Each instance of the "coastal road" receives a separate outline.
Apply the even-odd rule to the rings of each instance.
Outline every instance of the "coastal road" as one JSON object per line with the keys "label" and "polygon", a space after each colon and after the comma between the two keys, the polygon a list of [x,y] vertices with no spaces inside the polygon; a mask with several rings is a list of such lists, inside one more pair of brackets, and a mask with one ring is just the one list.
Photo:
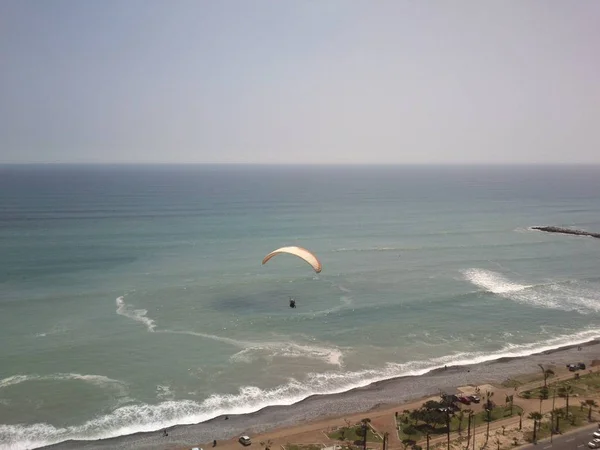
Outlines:
{"label": "coastal road", "polygon": [[538,441],[537,445],[532,444],[518,448],[521,450],[569,450],[588,449],[587,443],[592,440],[592,433],[598,429],[598,425],[594,424],[564,435],[554,436],[552,444],[549,438],[544,440]]}

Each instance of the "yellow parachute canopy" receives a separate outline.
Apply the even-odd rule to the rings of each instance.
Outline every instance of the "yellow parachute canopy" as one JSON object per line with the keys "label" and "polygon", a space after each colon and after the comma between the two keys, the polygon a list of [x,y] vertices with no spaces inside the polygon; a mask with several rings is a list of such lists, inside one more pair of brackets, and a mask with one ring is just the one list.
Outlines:
{"label": "yellow parachute canopy", "polygon": [[320,273],[322,269],[321,263],[314,254],[304,248],[293,246],[284,247],[277,249],[265,256],[262,262],[263,265],[267,263],[270,259],[277,255],[282,253],[286,253],[294,255],[302,259],[312,266],[316,273]]}

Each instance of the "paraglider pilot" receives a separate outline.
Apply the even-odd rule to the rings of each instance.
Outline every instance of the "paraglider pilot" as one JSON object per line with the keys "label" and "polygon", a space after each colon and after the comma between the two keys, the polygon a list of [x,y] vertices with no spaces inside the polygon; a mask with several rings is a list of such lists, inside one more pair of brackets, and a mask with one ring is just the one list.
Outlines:
{"label": "paraglider pilot", "polygon": [[290,308],[296,308],[296,304],[295,299],[294,300],[291,296],[289,299],[289,304]]}

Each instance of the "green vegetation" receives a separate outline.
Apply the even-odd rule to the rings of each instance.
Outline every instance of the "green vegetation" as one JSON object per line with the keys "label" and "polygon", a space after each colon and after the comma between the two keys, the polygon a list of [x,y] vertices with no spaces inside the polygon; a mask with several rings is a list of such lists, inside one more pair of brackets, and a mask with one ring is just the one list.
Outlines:
{"label": "green vegetation", "polygon": [[[346,441],[358,442],[362,442],[364,437],[363,436],[362,426],[359,424],[351,426],[341,427],[334,431],[328,434],[328,437],[335,440]],[[372,429],[369,426],[367,429],[367,442],[382,442],[383,440],[378,434],[374,433]]]}
{"label": "green vegetation", "polygon": [[[588,424],[588,409],[586,408],[582,409],[578,407],[571,407],[569,410],[569,418],[566,417],[566,408],[556,409],[553,417],[554,427],[556,431],[557,419],[558,417],[558,430],[563,433],[571,429],[579,427]],[[538,426],[538,429],[536,433],[537,440],[541,440],[550,436],[550,426],[551,414],[545,414]],[[533,442],[534,435],[533,431],[526,433],[526,441]]]}
{"label": "green vegetation", "polygon": [[[514,404],[512,415],[509,407],[505,407],[501,406],[493,408],[490,415],[490,422],[492,422],[515,416],[518,416],[521,411],[522,413],[522,408]],[[487,413],[484,411],[474,414],[474,415],[476,427],[487,422]]]}
{"label": "green vegetation", "polygon": [[[552,397],[555,389],[556,389],[558,397],[560,389],[566,389],[570,391],[569,396],[593,396],[600,393],[600,372],[594,372],[584,375],[580,375],[579,378],[573,378],[566,380],[550,383],[547,388],[548,398]],[[524,398],[539,398],[544,396],[545,391],[544,386],[521,392],[519,395]]]}
{"label": "green vegetation", "polygon": [[[398,433],[400,441],[409,440],[419,441],[425,438],[427,433],[434,437],[446,434],[448,430],[445,420],[445,414],[432,410],[427,411],[426,403],[421,410],[414,410],[409,412],[405,412],[397,417]],[[468,432],[468,410],[463,410],[450,417],[450,431],[465,434]],[[524,410],[515,404],[512,408],[512,415],[510,406],[506,407],[500,406],[492,408],[490,415],[490,422],[507,418],[514,416],[518,416]],[[482,411],[472,415],[476,427],[487,423],[487,411]]]}

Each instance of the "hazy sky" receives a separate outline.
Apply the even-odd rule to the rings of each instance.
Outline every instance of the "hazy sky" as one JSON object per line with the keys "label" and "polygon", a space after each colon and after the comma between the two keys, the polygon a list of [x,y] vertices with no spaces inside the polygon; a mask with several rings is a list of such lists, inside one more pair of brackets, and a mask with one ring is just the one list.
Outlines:
{"label": "hazy sky", "polygon": [[166,0],[162,1],[110,0],[0,0],[0,162],[219,162],[282,163],[600,163],[600,0],[433,1],[369,0]]}

